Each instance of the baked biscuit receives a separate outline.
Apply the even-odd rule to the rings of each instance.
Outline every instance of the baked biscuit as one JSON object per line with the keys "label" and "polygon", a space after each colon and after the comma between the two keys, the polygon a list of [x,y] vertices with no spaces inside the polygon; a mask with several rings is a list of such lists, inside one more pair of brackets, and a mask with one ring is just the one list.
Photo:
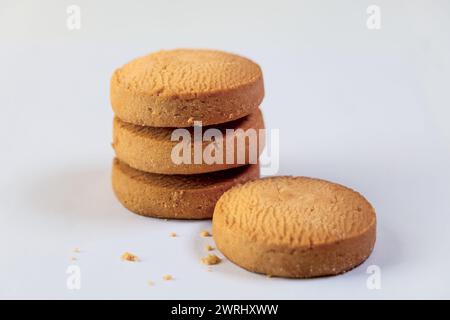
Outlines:
{"label": "baked biscuit", "polygon": [[[183,128],[185,132],[189,131],[189,139],[191,143],[181,152],[177,150],[176,154],[181,154],[188,151],[191,155],[187,157],[188,161],[177,163],[171,156],[178,143],[187,143],[180,140],[172,141],[173,128],[161,128],[135,125],[124,122],[116,117],[113,126],[113,145],[117,158],[134,168],[146,172],[166,174],[193,174],[217,171],[236,167],[251,163],[256,163],[258,157],[264,146],[264,134],[259,140],[259,130],[264,128],[263,118],[260,109],[245,117],[228,123],[201,128],[203,134],[212,128],[220,130],[220,135],[213,141],[203,141],[200,136],[198,151],[202,155],[200,163],[195,161],[194,132],[193,128]],[[221,161],[207,162],[203,154],[207,152],[219,155],[216,160]],[[247,138],[244,134],[227,134],[226,129],[232,129],[237,133],[236,128],[247,132]],[[227,160],[227,145],[234,149],[232,153]],[[238,151],[243,153],[241,159],[238,158]],[[247,131],[254,128],[253,132]]]}
{"label": "baked biscuit", "polygon": [[135,59],[115,71],[110,82],[110,99],[115,114],[123,121],[139,125],[144,125],[158,127],[188,127],[193,125],[194,121],[202,121],[203,126],[227,122],[246,116],[257,109],[263,99],[264,91],[262,72],[257,64],[246,58],[226,52],[210,50],[178,49],[177,50],[161,51]]}
{"label": "baked biscuit", "polygon": [[223,193],[233,186],[259,177],[259,165],[250,165],[213,173],[194,175],[166,175],[147,173],[134,169],[117,159],[113,159],[112,180],[113,189],[119,201],[131,211],[141,215],[162,218],[189,219],[202,219],[211,218],[216,202]]}
{"label": "baked biscuit", "polygon": [[373,250],[376,236],[376,218],[374,209],[366,199],[358,193],[346,187],[322,180],[303,177],[272,177],[253,181],[233,188],[223,194],[216,205],[213,217],[213,236],[218,249],[231,261],[250,271],[274,276],[298,278],[305,278],[340,274],[353,268],[365,261]]}

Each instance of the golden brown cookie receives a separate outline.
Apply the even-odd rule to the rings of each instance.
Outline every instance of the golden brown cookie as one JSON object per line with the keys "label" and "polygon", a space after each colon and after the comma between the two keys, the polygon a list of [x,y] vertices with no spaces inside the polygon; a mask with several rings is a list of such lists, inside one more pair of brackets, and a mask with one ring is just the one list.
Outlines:
{"label": "golden brown cookie", "polygon": [[111,80],[110,99],[115,114],[122,120],[133,124],[160,127],[187,127],[192,126],[195,120],[202,121],[204,126],[235,120],[251,113],[259,106],[264,96],[263,77],[260,67],[250,60],[240,56],[220,51],[187,49],[160,51],[135,59],[115,71]]}
{"label": "golden brown cookie", "polygon": [[147,173],[134,169],[117,159],[113,160],[112,183],[115,194],[120,202],[131,211],[141,215],[162,218],[189,219],[202,219],[211,218],[216,202],[223,193],[233,186],[259,177],[259,165],[250,165],[213,173],[194,175],[166,175]]}
{"label": "golden brown cookie", "polygon": [[[161,128],[135,125],[124,122],[116,117],[113,126],[113,147],[118,158],[132,167],[147,172],[166,174],[193,174],[217,171],[236,167],[251,163],[255,164],[260,153],[264,146],[264,135],[259,140],[259,129],[264,129],[264,123],[260,109],[245,117],[228,123],[201,128],[203,134],[207,133],[210,128],[218,129],[220,134],[212,141],[204,141],[200,136],[198,151],[201,155],[200,162],[196,161],[194,154],[196,149],[194,145],[194,128],[182,128],[184,132],[189,133],[188,140],[179,139],[173,142],[171,138],[174,128]],[[236,133],[239,128],[247,133],[247,137],[243,134],[226,135],[228,129],[233,129]],[[190,140],[191,144],[182,149],[175,149],[177,145],[184,147],[179,143],[188,143]],[[227,159],[227,144],[234,152]],[[183,156],[186,151],[190,154],[185,162]],[[212,156],[209,162],[205,155],[218,156],[214,160]],[[242,158],[238,159],[238,151],[242,152]],[[177,158],[172,157],[173,151]]]}
{"label": "golden brown cookie", "polygon": [[213,217],[213,236],[218,249],[231,261],[250,271],[274,276],[304,278],[339,274],[347,271],[362,263],[370,254],[374,246],[376,235],[376,216],[373,208],[367,200],[357,192],[343,186],[322,180],[303,177],[272,177],[253,181],[235,187],[224,193],[217,203]]}

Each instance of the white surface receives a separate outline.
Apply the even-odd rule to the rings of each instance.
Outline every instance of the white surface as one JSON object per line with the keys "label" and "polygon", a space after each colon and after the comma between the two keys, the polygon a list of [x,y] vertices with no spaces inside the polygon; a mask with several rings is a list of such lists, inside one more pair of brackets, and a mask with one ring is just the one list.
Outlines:
{"label": "white surface", "polygon": [[[450,232],[450,160],[450,64],[450,6],[448,1],[378,1],[382,11],[382,30],[372,31],[365,28],[367,1],[291,2],[197,2],[176,1],[171,4],[135,2],[49,1],[36,2],[0,1],[0,29],[1,173],[0,186],[0,298],[283,298],[296,299],[319,298],[450,298]],[[210,222],[179,222],[155,220],[131,214],[116,201],[110,188],[109,173],[113,153],[110,146],[112,113],[108,99],[109,78],[113,70],[130,59],[154,50],[176,47],[207,47],[229,50],[249,56],[262,65],[265,77],[267,94],[263,106],[267,127],[281,129],[280,174],[307,175],[332,180],[357,189],[373,203],[378,215],[378,239],[374,253],[362,266],[342,276],[310,280],[271,279],[247,272],[226,261],[209,272],[198,261],[205,254],[203,246],[213,240],[198,237],[199,232],[210,227]],[[77,3],[82,9],[82,28],[78,31],[67,31],[65,6]],[[73,291],[66,289],[66,269],[71,263],[81,267],[81,290]],[[368,290],[366,268],[373,264],[380,266],[382,290]],[[124,251],[131,251],[143,259],[138,263],[124,263],[119,258]],[[176,278],[169,282],[162,281],[163,274],[171,274]],[[176,232],[180,237],[170,239],[169,232]],[[152,288],[147,285],[148,279],[156,283]],[[71,252],[76,246],[82,253]]]}

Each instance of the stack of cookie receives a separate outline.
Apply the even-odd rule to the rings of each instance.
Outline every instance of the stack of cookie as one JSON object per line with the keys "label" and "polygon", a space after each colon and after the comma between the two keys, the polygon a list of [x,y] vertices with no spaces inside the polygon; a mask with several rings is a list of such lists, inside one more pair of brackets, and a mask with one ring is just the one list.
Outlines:
{"label": "stack of cookie", "polygon": [[222,194],[233,186],[259,177],[258,157],[264,146],[263,134],[259,134],[264,125],[259,107],[264,95],[263,79],[260,66],[245,58],[220,51],[183,49],[157,52],[134,60],[114,72],[111,81],[111,102],[115,115],[113,127],[113,145],[116,155],[113,164],[112,180],[114,192],[121,203],[130,210],[141,215],[164,218],[189,219],[211,218],[216,202]]}

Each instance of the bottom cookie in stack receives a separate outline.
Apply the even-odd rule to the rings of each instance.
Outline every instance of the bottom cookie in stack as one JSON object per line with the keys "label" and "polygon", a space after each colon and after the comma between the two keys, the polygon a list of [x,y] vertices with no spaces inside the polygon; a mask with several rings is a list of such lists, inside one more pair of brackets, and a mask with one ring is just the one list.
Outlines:
{"label": "bottom cookie in stack", "polygon": [[259,165],[255,164],[246,165],[241,167],[210,173],[191,175],[169,175],[149,173],[134,169],[116,158],[113,160],[112,179],[113,189],[119,201],[129,210],[141,215],[161,218],[184,219],[206,219],[211,218],[217,201],[224,192],[236,185],[259,178]]}

